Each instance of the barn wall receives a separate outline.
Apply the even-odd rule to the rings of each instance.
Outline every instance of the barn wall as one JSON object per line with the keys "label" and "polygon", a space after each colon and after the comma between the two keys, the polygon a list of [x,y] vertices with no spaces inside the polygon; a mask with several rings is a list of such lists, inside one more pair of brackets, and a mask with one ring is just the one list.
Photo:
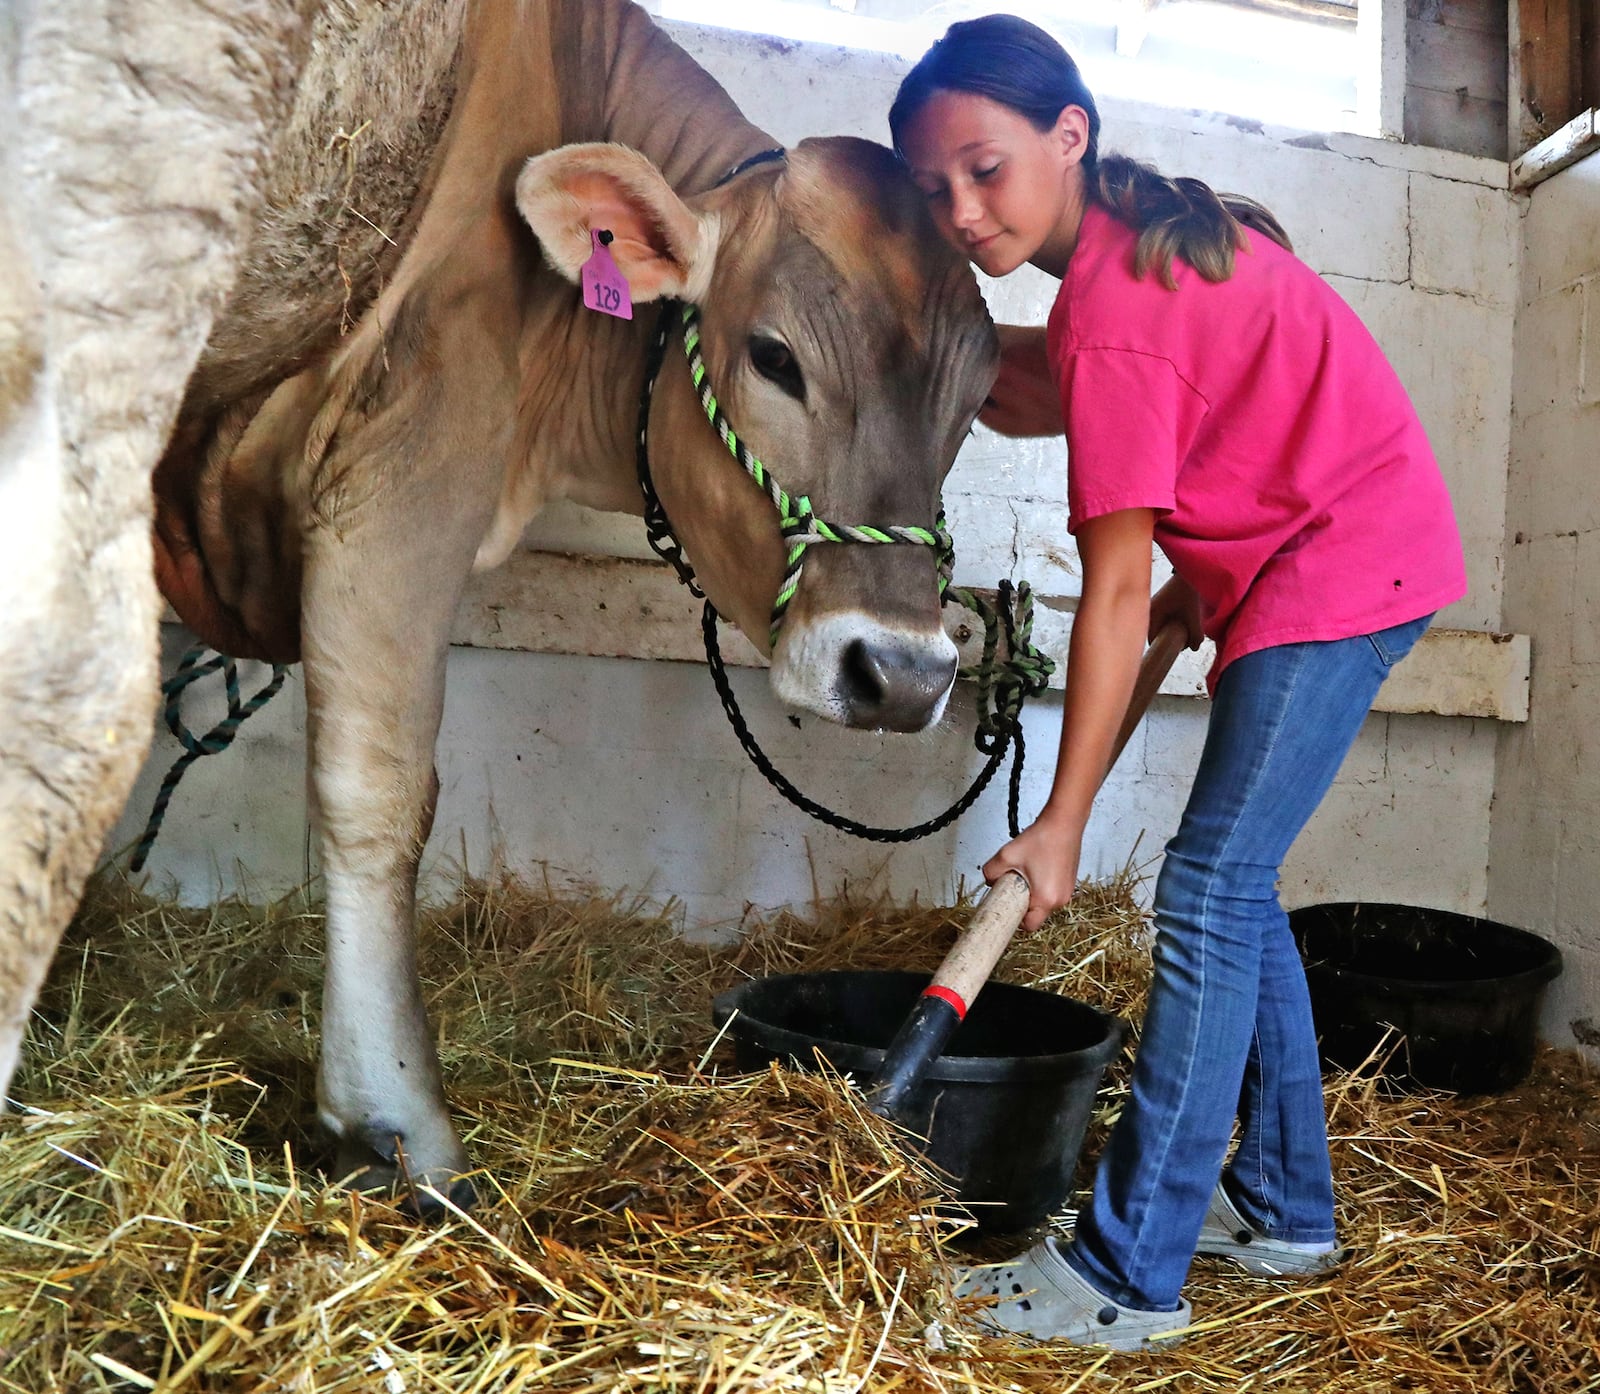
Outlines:
{"label": "barn wall", "polygon": [[1404,136],[1408,142],[1481,155],[1506,156],[1507,148],[1508,7],[1504,0],[1406,0],[1406,57],[1404,95]]}
{"label": "barn wall", "polygon": [[1567,969],[1547,999],[1545,1030],[1558,1042],[1578,1038],[1600,1049],[1600,788],[1600,491],[1595,473],[1600,460],[1600,210],[1600,156],[1593,155],[1535,187],[1524,225],[1522,303],[1517,319],[1511,467],[1507,515],[1506,620],[1535,635],[1529,723],[1502,730],[1490,857],[1490,914],[1544,934],[1563,947]]}
{"label": "barn wall", "polygon": [[[497,845],[512,866],[683,901],[690,925],[730,926],[748,904],[802,902],[850,882],[905,896],[944,896],[1004,841],[1004,796],[996,786],[952,833],[899,849],[848,840],[787,808],[743,759],[698,665],[454,650],[440,752],[442,799],[428,863],[444,878],[459,859],[482,871]],[[1306,258],[1351,301],[1387,349],[1416,400],[1448,475],[1467,542],[1472,593],[1441,622],[1480,630],[1500,627],[1518,209],[1505,191],[1505,163],[1350,137],[1265,130],[1253,122],[1107,102],[1107,144],[1260,197],[1276,208]],[[1284,887],[1289,903],[1372,896],[1481,911],[1485,902],[1497,723],[1420,715],[1371,718],[1327,803],[1292,855]],[[246,728],[237,751],[198,766],[179,793],[151,866],[196,899],[238,882],[237,858],[258,894],[295,883],[306,867],[297,685]],[[942,730],[886,740],[803,721],[797,730],[768,699],[758,673],[744,672],[734,682],[760,736],[802,787],[872,823],[913,822],[947,803],[976,769],[965,692]],[[1060,442],[1012,443],[979,432],[960,458],[946,496],[960,554],[957,579],[989,585],[1008,573],[1068,601],[1076,590]],[[905,65],[891,58],[678,27],[673,32],[781,140],[820,130],[884,137],[883,115]],[[1106,875],[1130,861],[1150,867],[1175,825],[1205,730],[1204,701],[1163,697],[1115,770],[1089,830],[1083,872]],[[537,545],[639,552],[638,523],[564,512],[535,528]],[[1059,726],[1059,698],[1044,698],[1031,711],[1024,816],[1044,799]],[[1042,321],[1052,287],[1033,273],[987,287],[998,318]],[[132,840],[176,747],[162,735],[118,836]],[[170,635],[168,668],[182,641]]]}

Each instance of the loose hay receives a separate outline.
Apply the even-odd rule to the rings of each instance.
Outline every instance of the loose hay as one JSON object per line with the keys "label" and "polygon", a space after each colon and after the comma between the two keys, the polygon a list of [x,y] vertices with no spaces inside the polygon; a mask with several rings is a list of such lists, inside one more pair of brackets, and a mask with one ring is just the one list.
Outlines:
{"label": "loose hay", "polygon": [[[482,1175],[480,1208],[421,1229],[387,1206],[328,1187],[311,1114],[321,913],[298,896],[264,908],[181,911],[104,881],[93,887],[41,1003],[16,1095],[24,1110],[0,1124],[0,1389],[20,1390],[522,1391],[781,1391],[1513,1390],[1600,1391],[1600,1086],[1575,1055],[1543,1050],[1528,1085],[1502,1098],[1388,1097],[1368,1071],[1330,1080],[1330,1112],[1343,1230],[1360,1255],[1346,1270],[1310,1284],[1260,1282],[1203,1259],[1190,1286],[1198,1324],[1188,1344],[1162,1355],[1124,1356],[974,1336],[954,1316],[945,1270],[965,1256],[929,1213],[942,1185],[910,1160],[844,1081],[779,1071],[732,1077],[725,1048],[710,1049],[709,998],[745,976],[833,967],[932,967],[968,911],[839,900],[810,921],[779,915],[729,951],[690,946],[649,906],[559,896],[510,884],[474,885],[427,923],[423,964],[453,1100]],[[1042,934],[1015,944],[1003,975],[1072,994],[1137,1022],[1149,967],[1128,877],[1085,893]],[[1124,1066],[1113,1069],[1078,1175],[1082,1185],[1125,1084]]]}

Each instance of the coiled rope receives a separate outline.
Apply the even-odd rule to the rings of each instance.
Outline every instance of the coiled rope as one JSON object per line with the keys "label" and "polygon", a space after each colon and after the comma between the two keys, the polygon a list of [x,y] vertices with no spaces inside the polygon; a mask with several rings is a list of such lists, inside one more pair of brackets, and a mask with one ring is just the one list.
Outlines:
{"label": "coiled rope", "polygon": [[[272,664],[272,677],[250,698],[242,703],[236,659],[217,652],[205,659],[209,647],[199,644],[184,654],[175,673],[162,684],[163,716],[168,729],[184,748],[184,753],[171,766],[160,787],[146,825],[130,861],[130,871],[136,873],[143,868],[160,829],[173,792],[191,765],[201,757],[216,754],[230,746],[243,722],[265,705],[281,688],[289,670],[287,665]],[[227,703],[227,715],[203,735],[195,735],[181,720],[181,696],[196,681],[220,669],[223,674]]]}

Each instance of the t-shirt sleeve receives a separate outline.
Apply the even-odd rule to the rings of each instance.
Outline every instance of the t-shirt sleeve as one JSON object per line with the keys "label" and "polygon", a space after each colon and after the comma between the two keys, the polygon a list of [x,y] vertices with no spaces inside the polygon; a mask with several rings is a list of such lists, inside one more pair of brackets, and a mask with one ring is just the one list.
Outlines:
{"label": "t-shirt sleeve", "polygon": [[1073,532],[1090,519],[1123,509],[1148,508],[1167,513],[1175,509],[1177,472],[1188,452],[1207,409],[1203,397],[1181,377],[1170,360],[1157,355],[1119,348],[1080,348],[1065,356],[1057,368],[1068,447],[1069,530]]}

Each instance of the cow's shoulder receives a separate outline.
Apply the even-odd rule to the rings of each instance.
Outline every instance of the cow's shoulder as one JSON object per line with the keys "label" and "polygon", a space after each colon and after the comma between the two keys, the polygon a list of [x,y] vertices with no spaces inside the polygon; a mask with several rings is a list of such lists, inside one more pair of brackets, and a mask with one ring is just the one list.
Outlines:
{"label": "cow's shoulder", "polygon": [[311,52],[289,118],[277,133],[261,175],[259,209],[232,293],[218,314],[189,396],[213,406],[239,399],[290,375],[349,332],[363,317],[404,256],[414,235],[458,93],[468,0],[395,5],[372,0],[340,0],[321,5]]}

